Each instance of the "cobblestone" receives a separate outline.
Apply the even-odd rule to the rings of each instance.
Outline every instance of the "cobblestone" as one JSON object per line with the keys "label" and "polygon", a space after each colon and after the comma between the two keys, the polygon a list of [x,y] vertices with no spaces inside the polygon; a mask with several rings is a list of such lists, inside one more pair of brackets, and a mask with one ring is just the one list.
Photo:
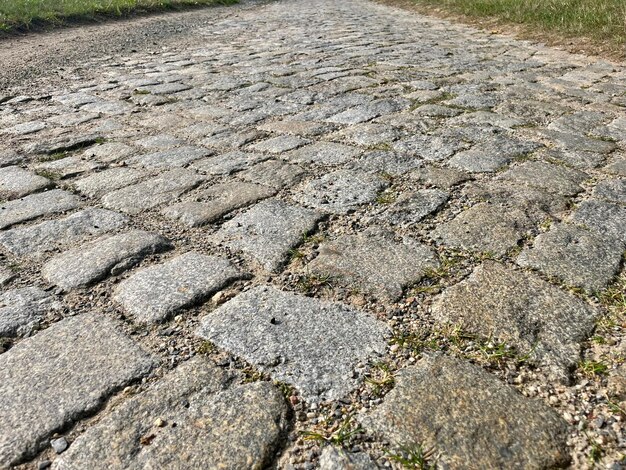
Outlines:
{"label": "cobblestone", "polygon": [[[0,298],[0,468],[183,468],[396,468],[400,454],[423,447],[426,463],[448,468],[617,468],[623,464],[623,383],[624,325],[621,321],[626,239],[626,71],[624,64],[565,52],[368,0],[252,1],[130,20],[48,32],[43,43],[30,34],[10,39],[11,48],[0,48],[0,89]],[[57,455],[51,441],[70,445]]]}
{"label": "cobblestone", "polygon": [[197,334],[220,347],[240,356],[270,373],[272,377],[295,386],[306,400],[335,399],[341,398],[355,388],[358,382],[353,376],[353,370],[358,362],[370,356],[375,356],[384,350],[385,327],[366,315],[342,305],[325,302],[280,291],[271,287],[259,286],[238,296],[204,318]]}
{"label": "cobblestone", "polygon": [[176,312],[206,300],[209,295],[223,288],[233,281],[239,279],[243,276],[232,264],[229,260],[189,252],[164,263],[141,270],[122,282],[116,290],[114,300],[122,304],[123,308],[139,323],[153,323],[165,320]]}
{"label": "cobblestone", "polygon": [[85,314],[61,321],[50,328],[26,340],[0,356],[0,422],[2,429],[11,431],[0,434],[0,463],[4,466],[16,464],[33,455],[45,446],[49,435],[70,425],[82,417],[95,412],[109,396],[131,382],[148,374],[156,362],[120,331],[116,323],[97,314]]}
{"label": "cobblestone", "polygon": [[163,237],[157,234],[141,231],[133,231],[122,234],[106,237],[94,241],[77,248],[69,250],[54,257],[43,266],[42,274],[49,282],[65,289],[69,289],[87,286],[110,275],[116,275],[130,268],[137,263],[144,257],[170,248],[169,242]]}

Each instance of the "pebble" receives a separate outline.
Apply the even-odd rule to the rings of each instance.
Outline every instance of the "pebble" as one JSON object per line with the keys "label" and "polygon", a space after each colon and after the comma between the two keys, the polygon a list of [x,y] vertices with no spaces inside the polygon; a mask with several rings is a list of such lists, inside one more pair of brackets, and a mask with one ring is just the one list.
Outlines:
{"label": "pebble", "polygon": [[64,452],[69,446],[69,445],[65,437],[59,437],[61,438],[54,439],[49,442],[51,446],[57,454],[60,454]]}

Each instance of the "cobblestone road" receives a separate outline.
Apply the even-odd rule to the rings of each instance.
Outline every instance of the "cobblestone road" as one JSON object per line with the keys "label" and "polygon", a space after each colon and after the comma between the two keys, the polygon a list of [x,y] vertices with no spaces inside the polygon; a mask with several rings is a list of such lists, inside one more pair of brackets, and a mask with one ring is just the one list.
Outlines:
{"label": "cobblestone road", "polygon": [[71,469],[204,468],[372,469],[420,462],[420,451],[443,468],[531,468],[578,467],[624,468],[626,388],[623,256],[626,238],[626,67],[478,31],[363,0],[282,1],[213,10],[214,23],[160,52],[100,58],[64,71],[75,78],[62,86],[41,84],[36,95],[17,88],[0,92],[0,283],[0,467]]}

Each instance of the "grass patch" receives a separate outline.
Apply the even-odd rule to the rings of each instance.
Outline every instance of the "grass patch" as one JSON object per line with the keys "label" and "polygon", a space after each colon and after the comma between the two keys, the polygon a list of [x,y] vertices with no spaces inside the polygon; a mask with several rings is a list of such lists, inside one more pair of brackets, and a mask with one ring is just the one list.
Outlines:
{"label": "grass patch", "polygon": [[352,415],[350,415],[334,429],[330,430],[310,431],[302,431],[301,434],[304,440],[308,440],[316,442],[319,444],[333,444],[339,446],[347,446],[352,440],[352,439],[363,432],[362,428],[354,423]]}
{"label": "grass patch", "polygon": [[100,16],[122,16],[134,11],[156,11],[189,7],[235,4],[237,0],[1,0],[0,5],[0,30],[8,31],[18,29],[28,29],[33,26],[46,24],[59,25],[68,21],[93,19]]}
{"label": "grass patch", "polygon": [[587,377],[591,378],[604,375],[607,373],[609,368],[607,364],[599,361],[588,360],[584,360],[579,363],[579,370]]}
{"label": "grass patch", "polygon": [[389,459],[406,469],[427,470],[432,470],[436,469],[436,461],[435,450],[432,448],[428,449],[421,445],[413,445],[409,446],[403,446],[396,452],[388,454]]}
{"label": "grass patch", "polygon": [[[605,53],[613,57],[624,57],[626,40],[626,2],[622,0],[445,0],[383,0],[392,3],[400,3],[413,6],[417,5],[425,9],[427,13],[433,13],[439,16],[452,16],[458,19],[492,29],[503,26],[502,31],[518,32],[527,37],[557,44],[571,45],[578,50]],[[581,39],[578,41],[566,41],[572,39]]]}

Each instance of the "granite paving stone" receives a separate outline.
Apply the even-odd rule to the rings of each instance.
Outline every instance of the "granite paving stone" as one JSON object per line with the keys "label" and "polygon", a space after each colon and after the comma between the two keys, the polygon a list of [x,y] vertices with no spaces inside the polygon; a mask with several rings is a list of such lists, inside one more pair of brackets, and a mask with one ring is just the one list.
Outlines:
{"label": "granite paving stone", "polygon": [[92,159],[103,162],[111,162],[123,160],[137,152],[138,151],[131,146],[120,142],[106,142],[89,148],[82,153],[85,158]]}
{"label": "granite paving stone", "polygon": [[0,356],[0,428],[11,431],[0,433],[0,465],[7,467],[17,464],[33,456],[45,447],[48,439],[55,432],[68,427],[78,420],[97,411],[107,398],[131,382],[147,375],[155,364],[155,360],[148,355],[120,330],[119,325],[100,313],[87,313],[60,321],[49,328],[18,344]]}
{"label": "granite paving stone", "polygon": [[610,179],[599,182],[594,189],[593,194],[596,198],[603,199],[613,202],[622,204],[626,204],[626,179]]}
{"label": "granite paving stone", "polygon": [[362,470],[377,470],[379,467],[365,452],[348,452],[340,447],[329,445],[323,448],[319,462],[320,470],[335,470],[339,469]]}
{"label": "granite paving stone", "polygon": [[359,149],[354,147],[342,144],[329,142],[318,142],[287,153],[280,157],[290,162],[303,164],[310,163],[318,165],[339,165],[348,162],[360,153]]}
{"label": "granite paving stone", "polygon": [[181,202],[165,208],[161,213],[168,218],[177,220],[186,225],[194,227],[213,222],[234,210],[251,204],[274,195],[276,191],[269,187],[252,183],[234,181],[234,182],[221,183],[214,185],[203,191],[192,194],[193,200]]}
{"label": "granite paving stone", "polygon": [[304,137],[314,137],[320,135],[333,129],[333,126],[326,123],[322,123],[309,121],[285,120],[280,121],[270,122],[258,126],[259,130],[268,132],[303,136]]}
{"label": "granite paving stone", "polygon": [[231,384],[232,377],[222,369],[201,358],[194,358],[180,366],[146,391],[128,400],[79,437],[63,455],[52,464],[54,470],[82,469],[96,462],[109,469],[211,467],[217,462],[225,468],[243,468],[258,469],[265,468],[271,460],[288,425],[287,406],[279,390],[265,381],[241,385]]}
{"label": "granite paving stone", "polygon": [[322,301],[278,290],[268,286],[258,286],[239,295],[205,317],[197,334],[223,349],[243,358],[268,373],[275,379],[291,384],[299,390],[305,400],[313,402],[343,397],[357,386],[359,381],[353,377],[353,369],[359,362],[378,355],[385,350],[386,327],[372,317],[341,304]]}
{"label": "granite paving stone", "polygon": [[583,172],[560,165],[537,161],[527,161],[502,173],[497,179],[501,181],[505,181],[520,185],[524,185],[565,196],[573,196],[581,192],[583,189],[581,185],[589,176]]}
{"label": "granite paving stone", "polygon": [[311,273],[321,275],[330,275],[335,282],[346,284],[350,287],[392,300],[399,298],[407,286],[420,280],[428,270],[436,268],[439,264],[434,253],[429,247],[408,239],[401,242],[394,242],[392,234],[373,234],[346,235],[321,244],[318,256],[307,266]]}
{"label": "granite paving stone", "polygon": [[135,184],[148,175],[145,170],[126,167],[113,167],[100,172],[94,173],[73,181],[73,186],[80,192],[92,198],[100,198],[106,194],[121,188]]}
{"label": "granite paving stone", "polygon": [[43,174],[49,174],[58,179],[66,178],[97,169],[102,167],[102,164],[96,161],[90,161],[80,157],[74,156],[63,158],[57,160],[40,163],[33,166],[34,170]]}
{"label": "granite paving stone", "polygon": [[485,252],[490,252],[496,255],[501,255],[517,245],[528,229],[532,226],[532,222],[525,213],[519,210],[512,210],[502,206],[485,203],[479,203],[462,212],[450,221],[440,224],[431,233],[432,238],[442,245],[474,251]]}
{"label": "granite paving stone", "polygon": [[567,447],[568,425],[556,412],[540,401],[526,398],[479,367],[458,359],[440,355],[427,357],[400,372],[395,388],[385,397],[383,404],[361,420],[368,431],[380,433],[398,447],[422,445],[426,448],[435,447],[441,454],[441,464],[452,469],[507,468],[559,468],[569,463]]}
{"label": "granite paving stone", "polygon": [[549,284],[534,274],[516,270],[498,262],[486,261],[474,270],[466,280],[447,289],[434,304],[432,309],[434,317],[440,322],[459,326],[467,332],[493,338],[514,346],[521,355],[528,355],[530,360],[548,367],[554,376],[565,380],[580,358],[581,344],[592,332],[598,313],[595,309],[573,295]]}
{"label": "granite paving stone", "polygon": [[26,170],[17,166],[7,166],[0,169],[0,198],[4,200],[8,200],[22,197],[35,192],[49,188],[54,184],[49,179]]}
{"label": "granite paving stone", "polygon": [[389,183],[379,176],[356,170],[350,170],[340,169],[324,175],[319,178],[306,182],[298,188],[298,193],[294,196],[297,201],[305,205],[329,212],[341,214],[350,212],[362,205],[374,201],[380,191],[387,187]]}
{"label": "granite paving stone", "polygon": [[[626,65],[620,62],[526,41],[498,32],[470,28],[461,22],[371,0],[255,0],[104,25],[50,32],[33,48],[28,36],[12,38],[10,48],[0,53],[0,193],[0,298],[8,299],[0,309],[0,468],[258,469],[399,468],[403,457],[424,468],[622,468],[623,441],[617,407],[626,403],[612,393],[626,343],[618,316],[626,241]],[[36,369],[20,364],[19,377],[3,382],[2,360],[16,351],[38,351]],[[136,369],[123,352],[139,345],[162,359],[157,366]],[[55,336],[55,328],[70,323],[73,339]],[[16,433],[2,422],[3,413],[19,424]],[[431,355],[435,350],[457,358]]]}
{"label": "granite paving stone", "polygon": [[263,161],[268,160],[270,156],[260,153],[253,153],[238,151],[234,151],[195,161],[190,166],[202,173],[213,175],[228,175],[237,171],[243,170]]}
{"label": "granite paving stone", "polygon": [[126,160],[129,165],[137,165],[147,169],[166,169],[186,166],[194,161],[211,155],[213,152],[205,148],[186,146],[157,152],[144,155],[140,155]]}
{"label": "granite paving stone", "polygon": [[76,196],[66,191],[58,189],[54,189],[49,191],[29,195],[23,198],[6,202],[0,205],[0,229],[2,229],[46,215],[64,212],[77,208],[81,205],[80,199]]}
{"label": "granite paving stone", "polygon": [[622,205],[603,201],[595,199],[589,199],[582,202],[570,217],[570,221],[577,224],[604,235],[607,235],[621,241],[623,245],[626,244],[626,232],[624,228],[626,225],[626,208]]}
{"label": "granite paving stone", "polygon": [[112,275],[116,275],[131,268],[147,256],[164,251],[172,247],[170,242],[159,234],[137,230],[101,238],[57,255],[48,261],[42,268],[42,274],[47,281],[64,289],[70,289],[87,286]]}
{"label": "granite paving stone", "polygon": [[53,296],[39,288],[35,287],[26,287],[5,291],[0,296],[0,337],[8,337],[21,336],[32,331],[33,329],[51,308],[55,307],[55,302]]}
{"label": "granite paving stone", "polygon": [[93,237],[117,230],[128,224],[129,220],[125,215],[104,209],[90,208],[75,213],[64,218],[46,221],[26,227],[18,227],[5,231],[0,232],[0,245],[5,250],[16,256],[39,255],[62,247],[66,247],[89,237]]}
{"label": "granite paving stone", "polygon": [[306,171],[302,166],[291,164],[276,160],[268,160],[257,164],[241,172],[237,176],[242,180],[274,188],[278,190],[283,188],[292,186],[302,179],[306,175]]}
{"label": "granite paving stone", "polygon": [[258,203],[245,212],[224,223],[215,235],[215,241],[234,250],[240,250],[253,258],[265,269],[272,272],[278,271],[285,262],[291,250],[300,243],[304,235],[312,231],[322,215],[315,211],[274,199],[270,199]]}
{"label": "granite paving stone", "polygon": [[116,190],[105,195],[102,200],[105,207],[118,210],[133,215],[171,201],[177,198],[186,192],[197,187],[205,178],[193,171],[186,169],[172,169],[142,182]]}
{"label": "granite paving stone", "polygon": [[595,233],[583,228],[568,224],[556,224],[547,232],[536,237],[532,248],[525,248],[516,260],[519,265],[536,269],[549,276],[554,276],[569,285],[583,288],[592,294],[606,287],[619,271],[623,250],[622,244],[617,240],[599,233]]}
{"label": "granite paving stone", "polygon": [[273,154],[281,154],[310,143],[310,141],[297,136],[278,136],[265,140],[260,141],[250,146],[250,150],[257,152],[265,152]]}
{"label": "granite paving stone", "polygon": [[439,211],[445,204],[449,197],[449,193],[439,189],[422,189],[414,192],[410,191],[403,193],[394,201],[390,204],[389,208],[385,211],[384,216],[391,224],[402,226],[407,226],[415,224],[419,222],[429,215]]}
{"label": "granite paving stone", "polygon": [[242,273],[227,259],[204,255],[194,252],[188,252],[163,263],[140,270],[120,283],[115,292],[114,300],[122,305],[125,311],[131,314],[137,323],[154,323],[166,320],[174,313],[202,302],[210,295],[223,288],[234,281],[243,278]]}

